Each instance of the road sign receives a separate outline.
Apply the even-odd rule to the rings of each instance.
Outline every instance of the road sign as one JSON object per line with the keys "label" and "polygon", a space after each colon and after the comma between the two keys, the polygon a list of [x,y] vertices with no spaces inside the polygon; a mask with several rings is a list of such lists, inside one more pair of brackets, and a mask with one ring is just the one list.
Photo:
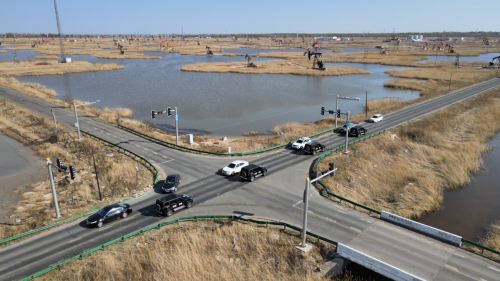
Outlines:
{"label": "road sign", "polygon": [[283,134],[284,136],[284,132],[280,132],[281,137]]}
{"label": "road sign", "polygon": [[178,121],[178,114],[176,114],[175,117],[175,121]]}
{"label": "road sign", "polygon": [[346,129],[349,124],[349,119],[347,119],[346,122]]}

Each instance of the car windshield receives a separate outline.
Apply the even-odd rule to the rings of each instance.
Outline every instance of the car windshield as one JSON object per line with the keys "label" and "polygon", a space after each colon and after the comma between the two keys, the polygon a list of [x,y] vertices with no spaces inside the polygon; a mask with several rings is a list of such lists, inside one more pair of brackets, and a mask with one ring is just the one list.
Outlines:
{"label": "car windshield", "polygon": [[303,140],[297,140],[297,143],[303,143]]}
{"label": "car windshield", "polygon": [[102,209],[97,213],[101,216],[105,216],[107,214],[108,210],[104,209]]}
{"label": "car windshield", "polygon": [[376,115],[371,118],[375,119],[379,117],[378,116]]}
{"label": "car windshield", "polygon": [[226,167],[230,168],[234,168],[237,166],[233,163],[230,164]]}
{"label": "car windshield", "polygon": [[175,182],[175,178],[171,177],[173,178],[168,178],[166,179],[166,183],[174,183]]}

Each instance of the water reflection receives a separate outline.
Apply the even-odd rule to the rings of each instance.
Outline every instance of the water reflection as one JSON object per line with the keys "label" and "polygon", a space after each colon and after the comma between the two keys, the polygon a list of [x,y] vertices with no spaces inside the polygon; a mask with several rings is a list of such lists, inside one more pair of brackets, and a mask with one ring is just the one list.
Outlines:
{"label": "water reflection", "polygon": [[[275,125],[293,121],[304,123],[312,122],[323,116],[318,113],[321,106],[334,109],[336,95],[361,97],[361,102],[343,100],[339,102],[340,107],[353,113],[361,113],[364,109],[365,92],[368,91],[368,99],[387,97],[399,97],[405,100],[417,98],[418,92],[383,88],[383,82],[391,78],[383,72],[388,69],[405,69],[400,67],[362,64],[334,64],[359,67],[371,71],[371,75],[353,75],[333,77],[313,77],[290,75],[281,75],[183,72],[179,70],[182,65],[203,62],[247,62],[241,57],[179,55],[175,53],[144,52],[148,55],[159,55],[161,59],[140,60],[122,59],[117,60],[99,59],[89,55],[71,55],[73,60],[86,60],[91,62],[115,63],[126,66],[122,70],[81,73],[53,76],[41,76],[19,77],[19,81],[40,83],[56,90],[60,98],[68,93],[79,100],[88,101],[101,100],[99,107],[127,107],[134,111],[133,119],[141,120],[149,118],[151,110],[164,110],[168,107],[178,106],[179,110],[179,126],[183,129],[208,131],[217,136],[239,136],[247,131],[269,132]],[[174,124],[174,119],[159,115],[155,122],[167,125]],[[263,61],[276,60],[269,58],[253,58],[256,64]]]}

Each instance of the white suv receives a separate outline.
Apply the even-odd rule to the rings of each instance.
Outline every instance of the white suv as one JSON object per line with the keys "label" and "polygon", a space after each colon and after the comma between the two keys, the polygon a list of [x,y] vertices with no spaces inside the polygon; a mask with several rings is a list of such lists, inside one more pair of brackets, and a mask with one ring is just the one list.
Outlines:
{"label": "white suv", "polygon": [[306,143],[310,142],[311,140],[311,139],[306,137],[302,137],[292,144],[292,149],[303,150]]}
{"label": "white suv", "polygon": [[231,176],[235,174],[240,173],[241,169],[242,168],[249,165],[250,164],[246,161],[245,161],[238,160],[234,161],[227,166],[222,169],[222,174],[224,175]]}

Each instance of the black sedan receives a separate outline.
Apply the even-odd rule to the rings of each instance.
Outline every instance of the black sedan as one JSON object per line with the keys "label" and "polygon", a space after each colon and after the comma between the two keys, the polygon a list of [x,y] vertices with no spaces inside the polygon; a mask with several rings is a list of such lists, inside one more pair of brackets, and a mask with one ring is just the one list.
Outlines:
{"label": "black sedan", "polygon": [[100,210],[96,213],[90,216],[86,221],[87,226],[96,226],[99,228],[103,226],[103,224],[115,220],[119,218],[126,218],[132,211],[132,207],[128,204],[112,204],[114,205],[107,206]]}
{"label": "black sedan", "polygon": [[165,193],[169,193],[176,192],[181,182],[181,176],[178,174],[170,174],[172,175],[168,175],[163,184],[162,189]]}

